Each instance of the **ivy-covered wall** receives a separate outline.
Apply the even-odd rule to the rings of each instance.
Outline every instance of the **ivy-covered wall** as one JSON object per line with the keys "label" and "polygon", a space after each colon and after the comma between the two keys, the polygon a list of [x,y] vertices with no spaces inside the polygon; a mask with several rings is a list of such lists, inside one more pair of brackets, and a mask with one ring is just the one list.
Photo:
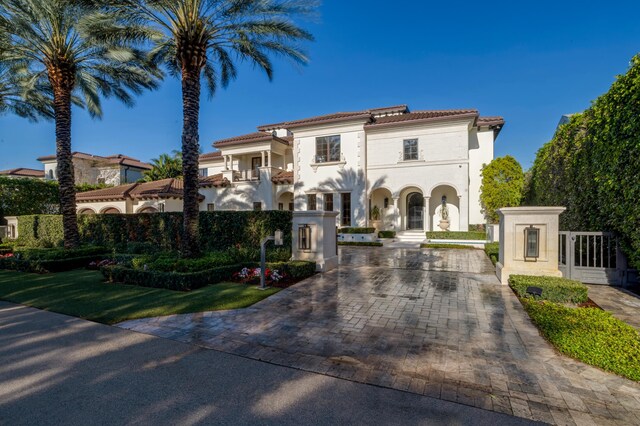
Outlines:
{"label": "ivy-covered wall", "polygon": [[16,179],[5,177],[0,177],[0,218],[4,216],[14,216],[38,214],[50,214],[59,212],[59,201],[58,186],[57,182],[50,182],[34,179]]}
{"label": "ivy-covered wall", "polygon": [[558,205],[567,207],[567,212],[561,215],[561,228],[565,230],[582,231],[612,231],[617,234],[632,266],[640,269],[640,59],[639,55],[632,59],[629,70],[625,75],[619,76],[608,92],[597,99],[584,113],[573,116],[570,122],[560,127],[552,140],[540,149],[531,172],[526,203],[532,205]]}
{"label": "ivy-covered wall", "polygon": [[[182,213],[155,213],[151,214],[79,215],[78,221],[82,242],[116,249],[131,243],[150,243],[163,250],[179,250],[182,234]],[[272,235],[278,228],[284,232],[284,247],[291,248],[292,228],[292,213],[283,211],[269,211],[223,212],[200,212],[200,239],[202,250],[207,251],[223,250],[233,246],[244,248],[258,248],[263,236]],[[61,215],[39,215],[37,216],[23,216],[19,218],[19,243],[30,246],[57,246],[62,244],[63,236]]]}

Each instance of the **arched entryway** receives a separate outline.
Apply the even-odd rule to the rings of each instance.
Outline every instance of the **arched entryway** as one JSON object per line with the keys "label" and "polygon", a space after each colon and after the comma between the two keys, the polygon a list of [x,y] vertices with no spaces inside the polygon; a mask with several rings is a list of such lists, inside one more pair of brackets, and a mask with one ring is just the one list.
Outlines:
{"label": "arched entryway", "polygon": [[424,198],[422,193],[416,192],[412,192],[407,195],[406,201],[407,209],[407,223],[406,230],[424,230]]}
{"label": "arched entryway", "polygon": [[105,214],[118,214],[122,213],[116,208],[114,207],[110,207],[105,209],[100,213]]}
{"label": "arched entryway", "polygon": [[[432,231],[445,231],[448,225],[448,231],[460,231],[460,198],[456,189],[452,185],[442,184],[432,189],[431,193],[429,211],[432,225],[431,228]],[[443,210],[446,206],[446,216],[447,220],[443,222]]]}
{"label": "arched entryway", "polygon": [[138,213],[158,213],[158,209],[157,209],[153,207],[146,207],[139,210]]}
{"label": "arched entryway", "polygon": [[78,213],[80,215],[89,215],[97,213],[92,209],[90,208],[83,208],[85,209],[81,209]]}
{"label": "arched entryway", "polygon": [[294,196],[292,192],[287,191],[278,195],[277,202],[277,210],[290,211],[294,211]]}

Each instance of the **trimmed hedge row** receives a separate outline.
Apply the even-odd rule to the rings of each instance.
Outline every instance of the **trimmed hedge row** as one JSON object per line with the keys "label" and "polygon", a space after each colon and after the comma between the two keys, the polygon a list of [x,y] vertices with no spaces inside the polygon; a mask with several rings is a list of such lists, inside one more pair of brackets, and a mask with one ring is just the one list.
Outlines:
{"label": "trimmed hedge row", "polygon": [[384,243],[374,242],[338,242],[339,247],[340,246],[349,246],[378,247],[382,247]]}
{"label": "trimmed hedge row", "polygon": [[573,303],[575,304],[587,302],[588,298],[588,289],[585,285],[578,281],[569,280],[564,278],[540,276],[514,275],[509,276],[509,285],[520,298],[530,298],[526,291],[529,286],[534,286],[543,289],[541,299],[558,303]]}
{"label": "trimmed hedge row", "polygon": [[378,237],[381,238],[395,238],[396,236],[396,232],[394,231],[381,231],[378,233]]}
{"label": "trimmed hedge row", "polygon": [[486,240],[486,233],[482,232],[472,231],[440,231],[442,232],[435,231],[430,232],[426,232],[426,239],[439,239],[462,240]]}
{"label": "trimmed hedge row", "polygon": [[562,353],[586,363],[620,375],[635,381],[640,381],[640,334],[634,328],[615,318],[609,313],[596,308],[571,308],[550,302],[540,302],[529,299],[521,299],[523,306],[544,337]]}
{"label": "trimmed hedge row", "polygon": [[466,249],[475,250],[476,248],[472,246],[468,245],[458,244],[421,244],[420,248],[442,249]]}
{"label": "trimmed hedge row", "polygon": [[97,247],[91,246],[89,247],[83,247],[75,249],[51,248],[47,249],[37,248],[16,248],[13,252],[15,256],[25,260],[64,260],[72,258],[88,257],[107,254],[108,250],[104,247]]}
{"label": "trimmed hedge row", "polygon": [[[184,273],[178,272],[169,272],[135,269],[119,265],[102,267],[101,272],[108,282],[155,288],[160,288],[177,291],[189,291],[232,279],[234,273],[238,272],[244,267],[258,267],[259,263],[250,263],[221,266],[201,271]],[[293,261],[291,262],[275,262],[265,264],[270,269],[276,269],[288,275],[295,280],[300,280],[316,274],[316,266],[315,262]]]}
{"label": "trimmed hedge row", "polygon": [[493,264],[494,265],[498,264],[499,258],[499,246],[500,246],[499,242],[495,242],[493,243],[489,243],[485,244],[485,246],[484,250],[487,255]]}
{"label": "trimmed hedge row", "polygon": [[86,256],[71,258],[54,260],[36,259],[17,259],[16,257],[0,258],[0,269],[13,270],[22,272],[45,273],[52,273],[68,271],[88,266],[91,261],[107,259],[108,255],[95,255],[93,256]]}
{"label": "trimmed hedge row", "polygon": [[[111,249],[125,250],[127,246],[133,243],[146,243],[163,251],[173,251],[179,249],[182,238],[182,229],[183,217],[182,213],[156,213],[146,214],[78,215],[79,232],[83,243],[107,247]],[[222,212],[201,212],[199,228],[201,250],[205,252],[224,250],[234,246],[247,247],[259,247],[260,241],[265,235],[272,235],[278,229],[283,231],[284,247],[291,247],[292,229],[292,213],[284,211],[268,211]],[[20,216],[19,221],[19,245],[31,247],[49,247],[61,245],[63,240],[62,217],[58,215],[40,215],[36,216]]]}
{"label": "trimmed hedge row", "polygon": [[371,234],[376,232],[376,228],[355,227],[351,227],[347,228],[340,228],[337,233],[346,234]]}

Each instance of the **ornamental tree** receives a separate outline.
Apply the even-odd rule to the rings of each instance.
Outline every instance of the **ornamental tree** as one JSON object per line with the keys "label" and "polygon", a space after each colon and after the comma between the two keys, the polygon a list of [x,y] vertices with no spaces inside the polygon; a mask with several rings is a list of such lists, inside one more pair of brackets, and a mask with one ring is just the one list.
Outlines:
{"label": "ornamental tree", "polygon": [[516,159],[511,156],[507,156],[494,159],[489,165],[484,165],[481,173],[482,179],[480,199],[483,213],[489,223],[498,223],[499,219],[497,210],[504,207],[512,207],[519,206],[523,197],[525,178],[523,170],[521,166]]}

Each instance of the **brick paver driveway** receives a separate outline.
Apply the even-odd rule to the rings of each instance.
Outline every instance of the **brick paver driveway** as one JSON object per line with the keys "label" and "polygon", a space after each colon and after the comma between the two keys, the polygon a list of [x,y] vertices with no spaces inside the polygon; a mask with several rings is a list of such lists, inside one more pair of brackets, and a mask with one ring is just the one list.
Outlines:
{"label": "brick paver driveway", "polygon": [[499,285],[490,263],[482,251],[460,250],[417,250],[341,248],[341,268],[329,273],[316,276],[244,310],[191,314],[122,322],[121,327],[278,364],[366,383],[389,387],[555,424],[640,424],[640,385],[558,355],[539,335],[510,290]]}

